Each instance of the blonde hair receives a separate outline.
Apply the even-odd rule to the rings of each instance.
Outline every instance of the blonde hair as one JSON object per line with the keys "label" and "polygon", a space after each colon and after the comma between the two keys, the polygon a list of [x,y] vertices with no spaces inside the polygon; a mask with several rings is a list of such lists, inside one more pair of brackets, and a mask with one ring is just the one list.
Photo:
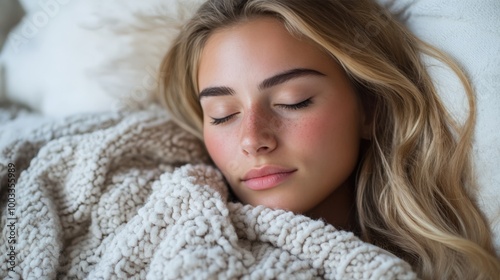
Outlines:
{"label": "blonde hair", "polygon": [[[197,67],[204,44],[214,30],[257,17],[268,16],[279,19],[291,34],[312,42],[335,58],[342,66],[373,117],[372,137],[361,161],[357,176],[357,201],[358,219],[363,239],[392,252],[410,263],[423,279],[490,279],[500,276],[500,263],[493,248],[489,226],[472,197],[475,184],[471,164],[471,145],[476,110],[472,88],[462,71],[439,51],[418,39],[371,0],[333,0],[325,1],[289,0],[212,0],[203,5],[178,37],[163,61],[160,93],[161,99],[181,126],[202,139],[202,110],[198,100]],[[462,126],[454,121],[443,105],[421,60],[422,53],[447,63],[463,83],[469,102],[469,116]]]}

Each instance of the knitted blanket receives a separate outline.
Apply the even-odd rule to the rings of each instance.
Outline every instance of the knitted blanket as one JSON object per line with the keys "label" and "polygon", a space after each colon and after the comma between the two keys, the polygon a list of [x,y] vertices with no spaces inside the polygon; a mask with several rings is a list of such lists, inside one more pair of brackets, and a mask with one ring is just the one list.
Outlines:
{"label": "knitted blanket", "polygon": [[159,109],[135,112],[85,114],[62,119],[49,119],[18,110],[4,109],[0,113],[0,166],[1,198],[0,277],[18,279],[231,279],[412,279],[416,277],[408,264],[380,248],[363,242],[351,233],[337,230],[329,224],[290,212],[229,202],[227,187],[220,172],[211,166],[201,143],[176,125]]}

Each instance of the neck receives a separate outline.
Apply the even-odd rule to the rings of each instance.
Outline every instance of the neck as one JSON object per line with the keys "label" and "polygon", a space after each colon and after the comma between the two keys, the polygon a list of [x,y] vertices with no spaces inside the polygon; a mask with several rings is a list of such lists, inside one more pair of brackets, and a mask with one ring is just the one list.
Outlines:
{"label": "neck", "polygon": [[311,218],[316,219],[322,219],[336,228],[340,230],[352,231],[356,232],[357,230],[356,208],[355,201],[354,181],[349,179],[319,204],[305,214]]}

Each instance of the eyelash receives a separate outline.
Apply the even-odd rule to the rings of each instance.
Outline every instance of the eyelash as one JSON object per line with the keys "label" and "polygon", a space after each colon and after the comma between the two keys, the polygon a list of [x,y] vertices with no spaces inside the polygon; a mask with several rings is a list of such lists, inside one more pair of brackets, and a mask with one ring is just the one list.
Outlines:
{"label": "eyelash", "polygon": [[211,124],[214,125],[219,125],[224,123],[230,120],[230,118],[237,114],[237,113],[221,118],[212,118]]}
{"label": "eyelash", "polygon": [[289,105],[285,104],[279,104],[278,106],[282,107],[283,108],[293,110],[297,110],[308,107],[308,106],[312,104],[312,102],[311,98],[309,98],[301,102],[294,104]]}
{"label": "eyelash", "polygon": [[[298,103],[289,105],[287,104],[278,104],[277,106],[290,110],[297,110],[305,108],[312,104],[312,102],[311,98],[310,98]],[[221,118],[212,118],[211,124],[214,125],[219,125],[224,123],[228,121],[234,116],[239,113],[237,113]]]}

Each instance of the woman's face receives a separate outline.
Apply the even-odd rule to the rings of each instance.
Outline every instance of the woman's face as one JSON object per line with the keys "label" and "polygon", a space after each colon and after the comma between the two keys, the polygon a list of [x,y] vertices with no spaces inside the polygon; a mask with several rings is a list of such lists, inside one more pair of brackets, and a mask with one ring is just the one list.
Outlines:
{"label": "woman's face", "polygon": [[216,31],[209,37],[203,50],[199,67],[198,78],[201,105],[203,109],[203,130],[205,145],[214,162],[222,172],[236,195],[244,203],[288,210],[303,214],[318,205],[344,184],[356,167],[364,120],[360,103],[345,73],[333,59],[309,43],[297,40],[288,33],[281,22],[271,18],[258,18]]}

